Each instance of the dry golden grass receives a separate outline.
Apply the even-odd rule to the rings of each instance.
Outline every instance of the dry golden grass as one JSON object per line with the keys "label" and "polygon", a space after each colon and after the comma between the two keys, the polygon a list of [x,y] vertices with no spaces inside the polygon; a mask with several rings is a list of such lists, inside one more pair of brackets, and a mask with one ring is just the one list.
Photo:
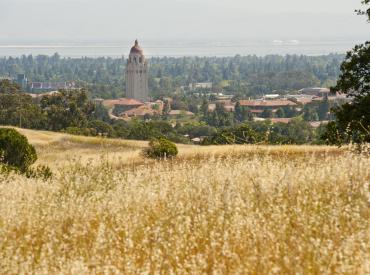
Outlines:
{"label": "dry golden grass", "polygon": [[15,128],[27,137],[30,143],[34,145],[37,151],[39,159],[36,164],[40,164],[47,165],[57,170],[72,162],[79,162],[84,163],[89,162],[93,164],[99,164],[102,156],[109,159],[123,159],[128,162],[137,160],[140,152],[147,144],[147,142],[109,139],[96,137],[90,137],[76,136],[60,133],[44,131],[38,131]]}
{"label": "dry golden grass", "polygon": [[60,134],[21,130],[39,150],[39,163],[50,163],[56,176],[49,182],[27,179],[20,176],[0,176],[0,272],[13,274],[22,273],[52,274],[57,273],[77,274],[104,273],[110,274],[167,273],[308,274],[370,274],[370,158],[331,147],[299,146],[232,146],[210,147],[180,146],[177,160],[157,162],[143,159],[139,152],[147,143],[76,137]]}

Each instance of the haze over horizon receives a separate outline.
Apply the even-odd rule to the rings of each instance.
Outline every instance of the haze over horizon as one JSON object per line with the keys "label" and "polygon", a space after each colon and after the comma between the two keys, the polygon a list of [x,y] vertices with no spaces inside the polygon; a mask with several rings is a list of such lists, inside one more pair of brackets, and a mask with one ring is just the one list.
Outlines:
{"label": "haze over horizon", "polygon": [[157,40],[225,39],[255,39],[259,38],[280,39],[322,39],[341,38],[351,40],[363,40],[367,39],[369,31],[365,18],[356,15],[354,10],[361,8],[361,0],[314,0],[308,1],[286,0],[277,1],[268,0],[261,3],[254,0],[158,0],[154,1],[144,0],[108,0],[104,1],[94,0],[0,0],[0,24],[4,27],[0,35],[0,41],[6,42],[29,41],[82,41],[86,40],[107,41],[117,41],[138,39]]}

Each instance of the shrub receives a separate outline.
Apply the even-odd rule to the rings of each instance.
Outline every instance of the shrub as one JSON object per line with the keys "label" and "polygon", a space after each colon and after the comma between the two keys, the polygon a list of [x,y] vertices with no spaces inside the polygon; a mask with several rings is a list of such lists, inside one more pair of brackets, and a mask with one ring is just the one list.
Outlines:
{"label": "shrub", "polygon": [[34,147],[28,143],[27,138],[15,130],[7,128],[2,128],[0,131],[0,161],[6,165],[17,168],[22,172],[27,171],[28,167],[34,163],[37,159],[37,155]]}
{"label": "shrub", "polygon": [[162,159],[165,158],[171,158],[175,157],[178,153],[178,150],[175,144],[165,138],[155,138],[157,139],[152,139],[149,143],[149,148],[145,149],[144,151],[144,155],[150,158]]}
{"label": "shrub", "polygon": [[0,164],[0,174],[3,175],[7,175],[7,176],[11,174],[12,173],[19,173],[19,169],[16,168],[11,166],[5,165],[1,163]]}
{"label": "shrub", "polygon": [[46,181],[52,178],[53,174],[51,170],[48,166],[40,165],[35,168],[30,168],[26,171],[25,176],[29,178],[38,178],[43,180]]}

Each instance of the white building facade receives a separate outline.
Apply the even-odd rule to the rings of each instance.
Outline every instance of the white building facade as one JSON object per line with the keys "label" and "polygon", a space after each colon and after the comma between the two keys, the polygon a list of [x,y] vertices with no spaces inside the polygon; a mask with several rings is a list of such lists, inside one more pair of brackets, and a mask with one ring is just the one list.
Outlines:
{"label": "white building facade", "polygon": [[126,75],[126,97],[131,98],[145,102],[149,101],[148,75],[148,63],[144,56],[143,51],[139,45],[138,41],[136,40],[134,45],[131,49],[129,57],[127,62]]}

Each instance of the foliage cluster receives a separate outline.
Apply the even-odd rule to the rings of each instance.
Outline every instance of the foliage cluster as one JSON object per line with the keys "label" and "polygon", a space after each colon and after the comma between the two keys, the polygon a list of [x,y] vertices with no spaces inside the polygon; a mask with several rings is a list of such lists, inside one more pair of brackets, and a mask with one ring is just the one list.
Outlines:
{"label": "foliage cluster", "polygon": [[[303,109],[303,117],[305,121],[325,121],[330,119],[330,109],[334,107],[335,105],[330,103],[327,97],[322,101],[316,102],[315,102],[305,105]],[[334,104],[338,105],[337,103]]]}
{"label": "foliage cluster", "polygon": [[[248,108],[241,107],[237,101],[234,113],[227,112],[222,104],[217,104],[214,111],[208,111],[209,100],[204,99],[198,114],[199,122],[172,122],[166,115],[154,117],[149,120],[134,119],[128,122],[110,120],[107,110],[101,104],[95,105],[89,100],[85,90],[69,91],[63,90],[56,94],[42,97],[39,101],[35,101],[29,96],[23,93],[18,86],[6,81],[1,81],[0,100],[6,97],[7,101],[1,100],[2,108],[0,112],[0,123],[4,125],[20,126],[26,128],[60,131],[75,135],[112,137],[137,140],[149,140],[153,138],[165,138],[178,143],[190,143],[191,138],[200,137],[210,137],[206,142],[211,143],[236,143],[224,141],[210,142],[218,130],[218,135],[234,136],[233,131],[239,132],[239,124],[247,122],[251,125],[256,125],[256,133],[259,137],[254,141],[276,144],[280,143],[287,144],[295,143],[300,144],[304,141],[308,143],[317,142],[312,137],[312,131],[307,124],[300,128],[296,129],[293,122],[287,125],[276,124],[272,126],[262,122],[251,122],[252,116]],[[317,117],[323,119],[328,117],[329,102],[325,101],[305,106],[302,113],[305,120],[313,120]],[[301,114],[292,108],[281,108],[275,115],[265,113],[266,118],[276,116],[293,117]],[[267,132],[271,133],[269,140],[265,138]],[[224,128],[234,128],[234,131]],[[244,138],[237,135],[239,140]],[[246,143],[252,143],[251,139]],[[301,136],[307,134],[306,138]]]}
{"label": "foliage cluster", "polygon": [[49,167],[44,165],[40,165],[34,168],[30,166],[37,160],[37,154],[34,146],[29,143],[26,137],[18,132],[14,129],[10,128],[0,128],[0,174],[8,174],[12,172],[23,174],[29,178],[40,178],[44,180],[49,180],[52,176],[52,172]]}
{"label": "foliage cluster", "polygon": [[319,143],[319,137],[316,136],[314,131],[308,123],[299,118],[291,120],[288,124],[280,123],[271,124],[269,121],[263,122],[248,122],[231,127],[228,127],[220,129],[213,135],[204,139],[202,144],[204,145],[243,144],[300,144]]}
{"label": "foliage cluster", "polygon": [[324,138],[331,144],[337,144],[339,145],[352,142],[357,144],[368,143],[370,142],[370,60],[370,42],[368,42],[363,45],[357,46],[347,55],[346,59],[341,68],[343,73],[340,78],[337,85],[333,90],[336,91],[340,90],[353,98],[352,102],[343,105],[334,109],[333,111],[336,117],[336,121],[330,124]]}
{"label": "foliage cluster", "polygon": [[23,92],[20,87],[13,83],[7,80],[2,80],[0,83],[0,124],[5,125],[11,125],[23,127],[27,128],[40,129],[45,128],[46,118],[41,109],[38,105],[34,103],[31,97]]}
{"label": "foliage cluster", "polygon": [[167,139],[165,138],[156,138],[149,141],[149,147],[145,149],[144,150],[143,152],[145,156],[149,158],[162,159],[172,158],[176,156],[178,154],[178,150],[175,144]]}
{"label": "foliage cluster", "polygon": [[94,104],[89,100],[85,89],[77,90],[61,90],[57,93],[52,95],[44,96],[40,99],[34,99],[29,95],[25,93],[15,84],[7,80],[2,80],[0,83],[0,124],[16,126],[23,128],[52,130],[55,131],[61,131],[70,128],[80,129],[89,128],[94,135],[97,135],[103,131],[111,135],[111,128],[103,121],[110,121],[106,110]]}
{"label": "foliage cluster", "polygon": [[177,86],[185,86],[191,83],[202,82],[213,82],[215,91],[222,87],[222,83],[226,81],[228,84],[225,88],[227,92],[245,96],[256,96],[276,90],[297,90],[305,87],[325,85],[334,83],[339,73],[339,66],[343,56],[339,55],[333,55],[314,57],[292,55],[284,56],[270,55],[265,57],[249,56],[241,56],[217,58],[213,57],[158,58],[153,58],[150,60],[151,64],[151,74],[156,77],[150,81],[152,91],[159,95],[164,94],[171,94]]}
{"label": "foliage cluster", "polygon": [[26,172],[31,165],[37,160],[37,156],[35,148],[30,144],[28,142],[27,138],[16,131],[16,130],[8,128],[0,128],[0,162],[8,166],[18,169],[22,172]]}
{"label": "foliage cluster", "polygon": [[[341,66],[341,73],[336,86],[331,89],[335,92],[340,92],[344,93],[348,96],[353,98],[352,102],[343,105],[334,109],[333,112],[336,117],[336,121],[329,124],[328,129],[323,137],[330,144],[342,145],[344,143],[354,143],[360,145],[370,142],[370,54],[370,41],[363,44],[355,46],[354,49],[348,52],[344,61]],[[370,0],[361,1],[367,10],[358,12],[367,16],[370,24]]]}
{"label": "foliage cluster", "polygon": [[[263,57],[252,56],[216,57],[151,58],[150,62],[151,66],[149,83],[149,87],[155,96],[166,95],[172,95],[175,90],[181,86],[187,86],[191,83],[202,82],[212,82],[217,92],[225,82],[229,84],[225,88],[227,92],[247,96],[256,96],[276,90],[295,90],[312,86],[329,86],[335,82],[339,74],[339,68],[343,55],[331,55],[314,57],[293,55],[283,56],[271,55]],[[75,81],[78,86],[88,89],[93,97],[106,98],[112,98],[123,97],[125,84],[124,73],[126,63],[124,58],[113,59],[109,58],[61,58],[57,53],[53,56],[24,56],[17,58],[0,58],[0,75],[10,75],[14,77],[19,73],[25,73],[31,81],[43,81],[47,82],[60,81]]]}

